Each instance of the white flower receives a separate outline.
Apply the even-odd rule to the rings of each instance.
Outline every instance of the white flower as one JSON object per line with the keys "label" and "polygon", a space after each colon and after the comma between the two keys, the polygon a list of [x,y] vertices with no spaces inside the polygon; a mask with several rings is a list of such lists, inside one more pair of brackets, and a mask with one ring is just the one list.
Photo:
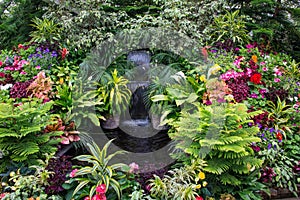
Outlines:
{"label": "white flower", "polygon": [[7,84],[3,86],[0,86],[0,90],[7,90],[13,86],[12,84]]}

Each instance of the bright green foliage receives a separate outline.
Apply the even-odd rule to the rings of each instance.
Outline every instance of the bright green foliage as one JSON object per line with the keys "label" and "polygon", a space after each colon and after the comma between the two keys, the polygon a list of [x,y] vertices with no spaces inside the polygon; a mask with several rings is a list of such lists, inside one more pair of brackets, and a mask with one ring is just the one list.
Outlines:
{"label": "bright green foliage", "polygon": [[224,42],[228,40],[232,40],[232,42],[236,45],[243,45],[248,43],[250,39],[250,37],[246,28],[246,16],[242,15],[239,15],[239,10],[232,12],[226,11],[226,14],[217,16],[215,17],[213,22],[205,31],[209,36],[209,43],[212,44],[218,42]]}
{"label": "bright green foliage", "polygon": [[[123,154],[123,151],[118,151],[112,154],[107,155],[108,148],[112,141],[111,139],[101,150],[95,142],[86,144],[89,148],[91,155],[81,155],[74,158],[80,161],[89,163],[90,165],[80,167],[76,173],[76,177],[70,180],[70,184],[74,185],[75,182],[76,187],[71,195],[77,198],[75,199],[79,199],[86,196],[90,196],[91,199],[94,194],[97,186],[101,184],[106,184],[106,191],[111,190],[115,192],[117,199],[121,199],[121,190],[119,182],[116,180],[117,176],[116,170],[128,166],[124,164],[120,163],[109,165],[109,161],[114,157],[119,154]],[[77,192],[79,195],[78,197]]]}
{"label": "bright green foliage", "polygon": [[128,80],[122,76],[118,76],[118,72],[116,69],[110,73],[105,73],[99,84],[100,87],[97,91],[100,97],[102,97],[105,105],[104,110],[113,115],[119,115],[128,108],[130,97],[131,99],[131,92],[128,88],[127,86]]}
{"label": "bright green foliage", "polygon": [[55,137],[62,135],[63,132],[59,132],[43,133],[42,131],[45,126],[55,123],[53,120],[54,115],[48,114],[54,102],[48,102],[42,105],[41,101],[35,99],[24,103],[22,105],[16,106],[10,103],[0,103],[0,150],[3,152],[4,156],[1,160],[0,171],[4,171],[7,167],[11,165],[10,161],[17,162],[21,162],[25,164],[37,164],[38,160],[44,158],[45,154],[53,154],[57,151],[56,145],[61,141]]}
{"label": "bright green foliage", "polygon": [[[250,118],[261,113],[260,111],[252,112],[247,112],[247,107],[243,104],[214,105],[212,106],[204,106],[198,105],[196,111],[192,112],[187,112],[183,109],[178,121],[172,124],[175,130],[169,134],[172,139],[178,142],[176,148],[181,149],[184,154],[173,154],[187,162],[192,158],[201,158],[207,161],[207,165],[204,169],[204,171],[214,174],[214,179],[218,180],[219,184],[224,185],[238,186],[242,183],[240,178],[237,178],[241,175],[246,175],[256,168],[259,168],[262,164],[262,160],[255,158],[254,153],[250,145],[253,142],[259,142],[261,138],[255,137],[259,130],[257,126],[248,127],[248,123],[252,122]],[[186,157],[187,153],[191,157]]]}
{"label": "bright green foliage", "polygon": [[[193,161],[191,165],[186,165],[183,167],[174,169],[169,171],[169,175],[165,175],[162,179],[158,176],[154,174],[154,178],[150,180],[151,191],[151,196],[155,197],[155,199],[182,200],[180,199],[189,200],[194,200],[196,196],[200,196],[200,191],[201,187],[204,193],[205,191],[205,196],[210,194],[206,188],[207,182],[203,180],[205,179],[205,175],[202,170],[206,164],[203,160]],[[201,174],[201,176],[198,175]]]}
{"label": "bright green foliage", "polygon": [[59,40],[60,38],[60,29],[56,23],[52,20],[46,19],[47,18],[43,19],[36,18],[32,20],[33,24],[31,25],[37,30],[32,31],[30,35],[32,37],[32,41],[41,43],[46,42],[54,43],[54,42]]}
{"label": "bright green foliage", "polygon": [[29,38],[29,33],[34,29],[30,25],[32,19],[36,17],[41,17],[45,11],[41,8],[47,4],[43,1],[29,0],[4,0],[0,2],[0,35],[1,33],[0,42],[0,49],[11,49],[11,47],[15,46],[28,40]]}

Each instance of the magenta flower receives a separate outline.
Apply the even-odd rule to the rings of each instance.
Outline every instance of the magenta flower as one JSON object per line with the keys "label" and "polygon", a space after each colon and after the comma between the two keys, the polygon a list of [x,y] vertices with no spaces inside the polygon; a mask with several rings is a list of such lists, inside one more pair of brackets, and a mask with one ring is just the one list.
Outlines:
{"label": "magenta flower", "polygon": [[76,171],[77,173],[78,169],[75,169],[73,170],[72,171],[70,174],[71,179],[72,178],[76,176]]}
{"label": "magenta flower", "polygon": [[262,69],[264,72],[268,71],[268,68],[267,67],[263,67]]}
{"label": "magenta flower", "polygon": [[34,68],[38,69],[41,69],[41,66],[37,66]]}
{"label": "magenta flower", "polygon": [[251,49],[255,47],[255,45],[251,44],[247,44],[246,47],[247,49]]}
{"label": "magenta flower", "polygon": [[258,95],[255,93],[253,93],[249,96],[252,98],[258,98]]}
{"label": "magenta flower", "polygon": [[20,74],[24,75],[28,74],[24,71],[21,71]]}

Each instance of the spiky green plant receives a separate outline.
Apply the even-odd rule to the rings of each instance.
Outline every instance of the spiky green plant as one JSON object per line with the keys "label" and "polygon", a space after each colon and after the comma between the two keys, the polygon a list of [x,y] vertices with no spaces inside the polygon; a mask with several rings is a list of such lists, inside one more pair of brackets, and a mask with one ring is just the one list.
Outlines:
{"label": "spiky green plant", "polygon": [[77,185],[72,194],[73,197],[79,192],[80,196],[76,196],[76,198],[81,198],[88,195],[91,199],[93,195],[94,195],[96,191],[96,187],[101,184],[106,184],[106,190],[112,189],[115,193],[118,199],[121,199],[121,190],[119,182],[117,180],[117,175],[116,170],[123,168],[128,166],[126,164],[120,163],[109,165],[109,161],[114,157],[119,154],[123,154],[125,151],[118,151],[112,154],[107,155],[108,148],[113,140],[111,140],[105,144],[101,150],[95,142],[89,143],[87,145],[91,154],[92,155],[80,155],[74,158],[80,161],[89,163],[89,165],[80,167],[76,173],[76,177],[73,179],[71,179],[71,184],[76,182],[76,186]]}
{"label": "spiky green plant", "polygon": [[128,80],[122,76],[118,76],[118,72],[116,69],[110,73],[105,73],[99,84],[98,94],[103,98],[103,101],[105,105],[103,109],[113,115],[120,115],[127,107],[128,109],[129,102],[131,95],[131,91],[129,90],[127,86]]}

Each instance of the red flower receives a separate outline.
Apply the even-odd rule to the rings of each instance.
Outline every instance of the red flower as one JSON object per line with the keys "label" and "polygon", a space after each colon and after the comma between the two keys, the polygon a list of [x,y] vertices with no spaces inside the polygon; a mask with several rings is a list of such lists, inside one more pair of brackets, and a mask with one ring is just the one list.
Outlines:
{"label": "red flower", "polygon": [[66,49],[68,48],[63,48],[61,51],[62,56],[61,54],[63,60],[64,58],[65,60],[66,55],[70,52]]}
{"label": "red flower", "polygon": [[258,73],[253,74],[250,78],[250,81],[254,83],[255,84],[261,84],[262,75]]}
{"label": "red flower", "polygon": [[203,197],[199,196],[197,196],[195,200],[204,200]]}
{"label": "red flower", "polygon": [[103,194],[97,194],[93,196],[92,199],[93,200],[106,200],[106,196]]}
{"label": "red flower", "polygon": [[276,133],[276,138],[281,141],[283,139],[283,135],[279,132]]}
{"label": "red flower", "polygon": [[104,184],[100,184],[102,185],[98,185],[96,188],[96,192],[100,193],[101,194],[105,194],[106,190],[106,185]]}

